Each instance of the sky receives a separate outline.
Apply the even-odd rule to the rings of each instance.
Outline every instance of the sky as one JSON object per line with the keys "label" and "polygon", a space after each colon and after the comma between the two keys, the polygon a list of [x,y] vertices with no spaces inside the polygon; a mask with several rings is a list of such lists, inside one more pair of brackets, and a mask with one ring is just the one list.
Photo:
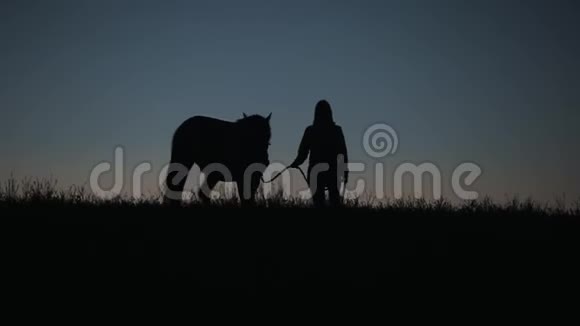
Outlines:
{"label": "sky", "polygon": [[[367,163],[367,172],[350,175],[352,184],[362,177],[370,185],[378,178],[372,172],[374,165],[383,163],[386,192],[391,197],[394,170],[403,163],[433,163],[441,172],[445,197],[454,197],[450,187],[453,170],[463,162],[474,162],[483,172],[469,189],[499,201],[514,196],[548,202],[564,198],[570,200],[580,199],[580,155],[578,151],[580,110],[580,45],[578,40],[580,7],[579,1],[496,0],[480,1],[441,0],[379,1],[296,1],[190,1],[66,0],[44,1],[0,1],[0,181],[11,177],[54,177],[60,186],[87,185],[92,168],[104,161],[113,162],[115,147],[123,147],[126,180],[136,165],[148,161],[154,170],[143,181],[152,192],[161,168],[169,161],[171,134],[182,121],[194,115],[205,115],[233,121],[241,117],[242,113],[272,115],[271,161],[288,164],[294,159],[303,131],[312,121],[317,100],[327,99],[332,106],[335,120],[344,130],[351,161]],[[363,147],[365,130],[376,123],[385,123],[395,130],[399,143],[396,153],[380,158],[370,157]]]}

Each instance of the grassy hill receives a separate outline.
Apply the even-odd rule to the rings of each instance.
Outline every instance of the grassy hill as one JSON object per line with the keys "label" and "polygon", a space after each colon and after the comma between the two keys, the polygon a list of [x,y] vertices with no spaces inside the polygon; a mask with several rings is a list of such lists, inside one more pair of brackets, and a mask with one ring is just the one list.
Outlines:
{"label": "grassy hill", "polygon": [[280,197],[262,201],[253,209],[239,209],[235,201],[217,202],[208,207],[194,202],[180,207],[165,207],[155,200],[135,201],[120,198],[109,201],[98,200],[80,190],[58,191],[45,182],[32,182],[24,185],[4,184],[0,196],[0,210],[5,221],[15,222],[15,226],[4,227],[10,238],[8,271],[27,286],[40,289],[94,291],[109,288],[145,291],[153,288],[186,291],[205,289],[233,289],[243,294],[279,290],[298,295],[304,291],[323,293],[371,292],[456,291],[475,293],[500,290],[529,291],[557,287],[572,289],[580,269],[576,262],[580,245],[580,216],[578,208],[548,208],[529,202],[514,201],[500,205],[487,200],[455,206],[443,201],[431,202],[412,200],[395,201],[381,206],[366,206],[362,203],[350,202],[342,209],[314,209],[300,201],[286,201]]}

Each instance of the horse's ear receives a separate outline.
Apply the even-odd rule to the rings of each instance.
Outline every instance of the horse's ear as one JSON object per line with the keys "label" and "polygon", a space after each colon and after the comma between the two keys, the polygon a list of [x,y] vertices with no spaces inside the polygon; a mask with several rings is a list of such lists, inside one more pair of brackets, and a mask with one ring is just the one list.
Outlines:
{"label": "horse's ear", "polygon": [[271,112],[267,117],[266,120],[269,122],[271,118],[272,114]]}
{"label": "horse's ear", "polygon": [[243,118],[247,118],[247,114],[245,113],[243,113]]}

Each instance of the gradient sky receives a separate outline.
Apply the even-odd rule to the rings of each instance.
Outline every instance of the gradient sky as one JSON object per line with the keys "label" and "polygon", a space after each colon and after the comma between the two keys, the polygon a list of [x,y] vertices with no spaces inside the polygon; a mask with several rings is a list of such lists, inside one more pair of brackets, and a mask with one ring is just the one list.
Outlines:
{"label": "gradient sky", "polygon": [[[580,155],[578,150],[580,111],[580,18],[580,1],[499,0],[495,1],[235,1],[17,0],[0,2],[0,180],[4,180],[12,173],[17,177],[54,176],[61,185],[86,184],[92,167],[103,160],[112,161],[115,145],[125,147],[127,169],[145,160],[152,163],[155,172],[167,163],[172,132],[183,120],[193,115],[208,115],[234,121],[244,113],[273,114],[271,160],[288,163],[293,159],[304,128],[312,121],[315,102],[324,97],[333,105],[335,119],[343,128],[353,161],[375,162],[362,151],[362,137],[366,127],[378,122],[386,122],[398,132],[400,142],[397,154],[378,161],[386,163],[388,177],[400,162],[433,162],[440,167],[445,185],[450,182],[454,167],[465,161],[476,162],[484,172],[472,189],[499,200],[515,194],[548,202],[565,194],[568,200],[580,198]],[[153,173],[145,183],[156,184]]]}

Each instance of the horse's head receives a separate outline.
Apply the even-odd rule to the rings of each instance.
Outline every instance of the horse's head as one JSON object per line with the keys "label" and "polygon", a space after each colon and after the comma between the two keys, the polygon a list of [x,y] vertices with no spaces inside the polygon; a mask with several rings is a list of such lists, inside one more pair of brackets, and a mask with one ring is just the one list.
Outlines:
{"label": "horse's head", "polygon": [[243,118],[238,120],[237,123],[241,128],[245,152],[244,156],[252,163],[260,163],[266,166],[269,165],[269,160],[268,149],[270,145],[271,135],[270,121],[272,113],[265,117],[258,115],[251,115],[249,116],[244,113]]}

